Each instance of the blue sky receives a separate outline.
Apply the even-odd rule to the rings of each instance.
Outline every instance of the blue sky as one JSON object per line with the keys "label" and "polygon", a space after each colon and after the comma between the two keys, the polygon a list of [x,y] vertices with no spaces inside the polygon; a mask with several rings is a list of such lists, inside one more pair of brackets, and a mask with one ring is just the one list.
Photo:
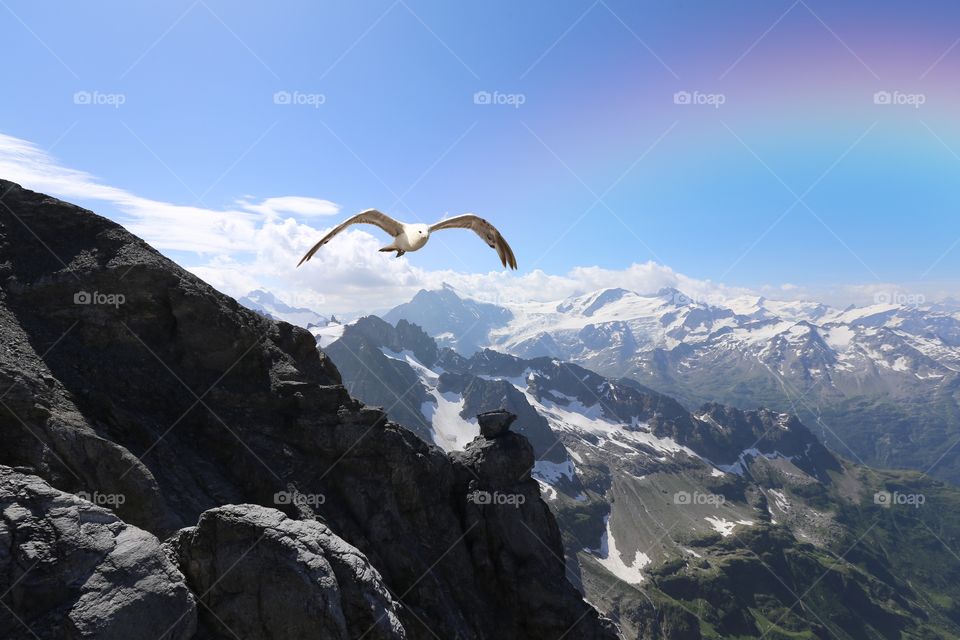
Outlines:
{"label": "blue sky", "polygon": [[[960,155],[958,7],[946,2],[730,2],[434,2],[418,1],[240,3],[212,0],[153,3],[43,3],[3,0],[5,79],[0,118],[7,172],[26,186],[42,187],[121,221],[173,258],[232,294],[253,283],[286,290],[326,291],[337,311],[367,306],[443,279],[479,287],[507,286],[501,273],[481,278],[499,266],[493,253],[466,232],[447,232],[426,250],[391,264],[386,256],[362,254],[375,247],[369,234],[354,234],[310,272],[286,277],[287,262],[340,218],[371,206],[413,222],[474,210],[498,224],[520,258],[520,288],[544,283],[535,268],[558,278],[551,293],[602,284],[602,276],[577,283],[576,268],[596,267],[619,283],[632,266],[655,262],[660,272],[751,291],[791,291],[862,302],[864,292],[894,287],[935,296],[955,291],[960,255]],[[254,205],[288,195],[327,201],[309,215]],[[475,93],[487,92],[504,104],[476,104]],[[123,198],[74,183],[122,190]],[[230,241],[204,244],[220,228]],[[285,92],[295,104],[277,104],[276,92]],[[171,214],[151,217],[153,203]],[[72,183],[49,179],[66,171]],[[178,240],[192,233],[196,247]]]}

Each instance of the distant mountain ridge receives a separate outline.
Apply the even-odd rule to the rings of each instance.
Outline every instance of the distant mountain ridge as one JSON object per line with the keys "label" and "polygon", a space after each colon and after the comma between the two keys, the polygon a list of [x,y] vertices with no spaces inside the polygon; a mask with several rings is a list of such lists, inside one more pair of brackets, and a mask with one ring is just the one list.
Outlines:
{"label": "distant mountain ridge", "polygon": [[261,288],[251,291],[237,300],[240,304],[247,308],[258,312],[271,319],[280,320],[308,329],[326,326],[330,319],[306,307],[294,307],[288,304],[266,289]]}
{"label": "distant mountain ridge", "polygon": [[501,306],[459,297],[451,286],[445,285],[441,289],[434,291],[420,290],[409,303],[402,304],[385,314],[383,319],[394,325],[400,319],[407,320],[421,327],[441,345],[453,348],[461,353],[471,353],[488,344],[490,330],[511,321],[513,313]]}
{"label": "distant mountain ridge", "polygon": [[[428,319],[423,328],[440,343],[458,347],[467,354],[486,346],[525,358],[552,357],[580,364],[607,376],[630,378],[675,397],[691,408],[712,400],[744,408],[763,406],[796,413],[832,448],[869,465],[909,467],[960,483],[960,456],[953,447],[960,441],[960,309],[948,302],[920,306],[884,304],[838,310],[816,302],[771,300],[751,296],[703,302],[668,287],[650,295],[622,289],[605,289],[556,302],[495,305],[469,301],[447,287],[441,292],[420,292],[410,302],[392,309],[385,317],[391,321]],[[472,322],[471,339],[454,344],[443,337]],[[479,304],[483,312],[470,314]]]}

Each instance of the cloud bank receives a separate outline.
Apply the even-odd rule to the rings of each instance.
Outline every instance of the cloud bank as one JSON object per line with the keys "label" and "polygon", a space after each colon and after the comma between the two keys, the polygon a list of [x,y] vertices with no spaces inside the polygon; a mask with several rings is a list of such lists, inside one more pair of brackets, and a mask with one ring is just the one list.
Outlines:
{"label": "cloud bank", "polygon": [[224,293],[236,297],[263,286],[290,304],[339,315],[381,312],[412,297],[418,290],[437,288],[447,283],[466,295],[491,302],[551,301],[604,288],[619,287],[645,293],[671,286],[696,299],[719,300],[746,295],[763,295],[771,298],[819,300],[838,306],[873,303],[879,296],[913,295],[932,300],[949,294],[930,284],[912,286],[890,283],[840,285],[817,289],[785,283],[750,289],[689,277],[659,263],[647,262],[616,270],[581,265],[564,274],[549,274],[539,270],[518,274],[499,270],[482,273],[421,269],[404,258],[398,259],[378,252],[384,240],[356,227],[344,233],[300,269],[292,268],[316,239],[339,221],[340,207],[329,200],[293,195],[260,198],[246,195],[222,210],[150,199],[107,184],[87,172],[60,165],[51,155],[28,141],[0,133],[0,176],[29,188],[88,206],[116,221]]}

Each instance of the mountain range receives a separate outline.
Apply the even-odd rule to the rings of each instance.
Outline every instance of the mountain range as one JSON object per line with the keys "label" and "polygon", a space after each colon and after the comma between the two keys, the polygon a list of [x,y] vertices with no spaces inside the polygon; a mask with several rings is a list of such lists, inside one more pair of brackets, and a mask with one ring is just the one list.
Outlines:
{"label": "mountain range", "polygon": [[404,319],[420,326],[440,343],[467,355],[486,347],[525,358],[548,357],[579,364],[608,377],[627,377],[675,398],[691,409],[705,402],[719,402],[745,409],[764,407],[796,414],[832,449],[867,466],[910,468],[960,484],[960,310],[955,304],[895,304],[884,300],[872,306],[839,310],[815,302],[770,300],[760,297],[696,300],[673,288],[644,295],[623,289],[605,289],[549,303],[494,303],[474,301],[447,287],[434,291],[420,291],[412,300],[389,311],[383,318],[392,323]]}
{"label": "mountain range", "polygon": [[616,623],[621,638],[944,638],[960,636],[960,563],[952,551],[960,540],[960,490],[915,472],[875,470],[834,454],[793,414],[765,409],[748,411],[709,402],[691,412],[675,400],[627,378],[609,378],[552,357],[523,358],[486,349],[464,356],[432,339],[419,327],[401,318],[395,326],[377,317],[365,317],[344,328],[342,338],[325,348],[353,395],[380,406],[426,441],[452,453],[468,445],[481,430],[475,415],[503,407],[518,417],[513,429],[529,438],[536,458],[532,472],[563,533],[567,576],[597,609]]}
{"label": "mountain range", "polygon": [[276,320],[280,320],[309,329],[316,327],[324,327],[332,320],[306,307],[295,307],[288,304],[266,289],[261,288],[249,292],[244,296],[238,298],[237,302],[249,309],[256,311],[269,318]]}

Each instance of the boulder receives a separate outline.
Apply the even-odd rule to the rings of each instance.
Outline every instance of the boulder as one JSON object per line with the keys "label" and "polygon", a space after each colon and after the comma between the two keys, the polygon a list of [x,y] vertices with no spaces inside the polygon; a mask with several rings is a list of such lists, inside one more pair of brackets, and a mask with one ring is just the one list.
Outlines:
{"label": "boulder", "polygon": [[197,619],[196,602],[181,573],[165,554],[156,536],[121,521],[114,513],[77,496],[54,489],[38,477],[0,465],[0,593],[4,594],[0,617],[0,638],[19,638],[125,640],[148,637],[169,640],[188,640],[195,635]]}
{"label": "boulder", "polygon": [[180,530],[168,543],[191,587],[204,605],[200,612],[201,625],[209,632],[227,637],[256,638],[263,640],[292,640],[311,637],[345,640],[362,636],[374,640],[405,640],[407,635],[397,616],[400,606],[389,593],[380,575],[363,554],[336,535],[324,524],[311,520],[293,521],[278,510],[250,504],[221,506],[203,513],[197,526]]}

